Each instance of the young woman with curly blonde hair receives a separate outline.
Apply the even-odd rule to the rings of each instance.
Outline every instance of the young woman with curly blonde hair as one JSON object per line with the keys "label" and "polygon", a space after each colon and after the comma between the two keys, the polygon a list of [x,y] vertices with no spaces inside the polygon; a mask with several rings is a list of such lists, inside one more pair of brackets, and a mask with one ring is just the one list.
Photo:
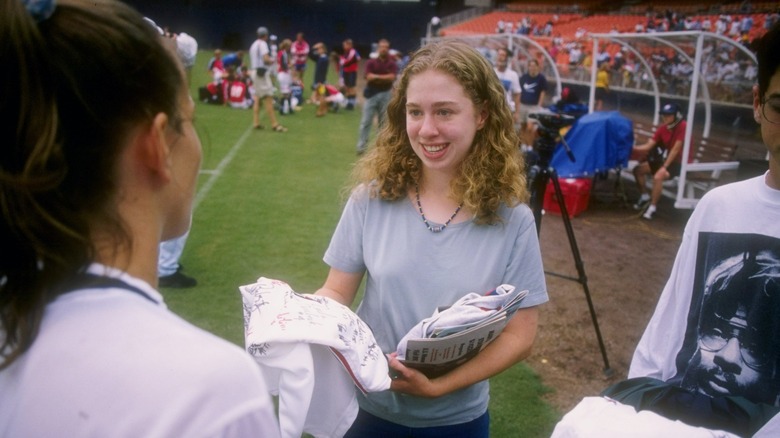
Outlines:
{"label": "young woman with curly blonde hair", "polygon": [[365,295],[356,313],[371,326],[382,350],[390,354],[408,330],[440,306],[448,306],[469,292],[487,292],[504,282],[530,292],[501,335],[471,360],[442,376],[431,378],[402,364],[392,353],[389,358],[394,379],[390,391],[359,396],[361,410],[348,436],[416,436],[487,437],[489,428],[487,379],[529,356],[537,328],[537,306],[548,300],[535,225],[530,208],[524,203],[528,197],[523,162],[503,88],[489,62],[465,43],[449,41],[427,45],[416,52],[400,75],[388,107],[386,123],[380,131],[375,146],[356,164],[353,188],[324,259],[331,269],[323,287],[317,292],[350,306],[366,273]]}

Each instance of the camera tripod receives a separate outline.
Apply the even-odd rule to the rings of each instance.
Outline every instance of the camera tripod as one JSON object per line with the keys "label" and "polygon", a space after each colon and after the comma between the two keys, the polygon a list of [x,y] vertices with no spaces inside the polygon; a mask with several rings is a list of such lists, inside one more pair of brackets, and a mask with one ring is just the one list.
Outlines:
{"label": "camera tripod", "polygon": [[613,371],[610,366],[589,289],[583,262],[578,247],[567,208],[563,196],[556,170],[549,164],[559,138],[561,139],[570,160],[576,161],[572,151],[558,133],[560,128],[572,123],[574,118],[557,115],[533,114],[529,116],[539,121],[540,125],[537,132],[539,136],[534,143],[534,148],[538,156],[528,172],[528,182],[531,193],[530,205],[534,216],[538,236],[541,230],[543,201],[548,182],[552,181],[555,195],[562,216],[578,277],[573,277],[556,273],[545,271],[546,274],[551,275],[580,283],[583,288],[604,364],[604,373],[608,376],[612,375]]}

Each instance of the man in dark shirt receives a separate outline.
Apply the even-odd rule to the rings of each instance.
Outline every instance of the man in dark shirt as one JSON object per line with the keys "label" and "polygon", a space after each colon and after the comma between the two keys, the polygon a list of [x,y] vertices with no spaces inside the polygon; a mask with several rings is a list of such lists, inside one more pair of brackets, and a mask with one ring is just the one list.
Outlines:
{"label": "man in dark shirt", "polygon": [[392,86],[398,71],[397,62],[390,54],[390,44],[388,40],[382,39],[378,42],[377,57],[368,60],[365,66],[366,87],[364,89],[364,98],[365,98],[359,132],[359,139],[357,145],[357,151],[359,155],[365,152],[368,142],[371,128],[375,115],[378,120],[378,126],[382,124],[388,103],[390,99]]}

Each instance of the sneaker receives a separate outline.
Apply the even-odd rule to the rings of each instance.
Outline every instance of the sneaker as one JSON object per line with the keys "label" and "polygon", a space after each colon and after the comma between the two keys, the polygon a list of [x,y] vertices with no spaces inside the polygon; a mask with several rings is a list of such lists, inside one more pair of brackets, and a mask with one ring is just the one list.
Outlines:
{"label": "sneaker", "polygon": [[197,286],[197,280],[194,278],[186,275],[181,272],[181,266],[175,273],[170,275],[159,277],[158,281],[159,287],[164,288],[191,288]]}
{"label": "sneaker", "polygon": [[650,202],[650,198],[648,197],[649,198],[640,197],[637,201],[633,206],[634,210],[638,211],[643,210],[647,207]]}
{"label": "sneaker", "polygon": [[652,220],[654,214],[656,210],[656,206],[650,205],[642,216],[642,218],[648,220]]}

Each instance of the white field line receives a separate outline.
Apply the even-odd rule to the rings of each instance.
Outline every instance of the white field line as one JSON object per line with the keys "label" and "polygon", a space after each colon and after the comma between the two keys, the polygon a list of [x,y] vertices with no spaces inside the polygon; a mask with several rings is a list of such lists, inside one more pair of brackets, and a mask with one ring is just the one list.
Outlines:
{"label": "white field line", "polygon": [[246,141],[252,131],[251,125],[233,146],[214,170],[201,170],[200,173],[205,174],[209,174],[209,178],[201,187],[196,194],[192,209],[194,213],[200,203],[205,197],[222,174],[224,169],[232,160]]}

